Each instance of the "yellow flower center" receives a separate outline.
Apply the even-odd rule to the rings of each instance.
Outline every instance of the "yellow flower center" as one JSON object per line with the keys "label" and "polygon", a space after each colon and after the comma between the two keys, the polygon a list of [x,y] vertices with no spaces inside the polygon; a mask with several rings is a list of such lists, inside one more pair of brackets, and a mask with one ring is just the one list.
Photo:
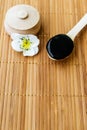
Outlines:
{"label": "yellow flower center", "polygon": [[29,39],[23,38],[21,46],[22,49],[26,50],[30,49],[32,43],[31,43]]}

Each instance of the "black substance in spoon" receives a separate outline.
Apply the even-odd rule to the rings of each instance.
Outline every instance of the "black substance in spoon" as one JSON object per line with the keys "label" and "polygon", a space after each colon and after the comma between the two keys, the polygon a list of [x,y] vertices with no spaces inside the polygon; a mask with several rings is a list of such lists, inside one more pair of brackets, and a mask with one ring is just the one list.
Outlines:
{"label": "black substance in spoon", "polygon": [[57,35],[51,38],[48,42],[46,46],[47,51],[50,57],[57,60],[63,59],[70,55],[73,49],[74,45],[74,44],[71,38],[64,34],[60,34],[58,35]]}

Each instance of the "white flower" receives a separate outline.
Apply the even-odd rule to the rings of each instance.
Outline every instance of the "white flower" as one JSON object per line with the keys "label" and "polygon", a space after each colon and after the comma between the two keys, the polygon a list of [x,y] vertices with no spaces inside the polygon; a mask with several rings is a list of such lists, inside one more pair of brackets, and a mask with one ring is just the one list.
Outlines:
{"label": "white flower", "polygon": [[18,33],[13,33],[11,36],[12,40],[13,40],[11,44],[12,48],[16,51],[19,52],[23,52],[23,55],[26,56],[33,56],[37,54],[39,50],[38,46],[40,43],[40,41],[37,37],[37,36],[31,34],[27,35],[17,34]]}

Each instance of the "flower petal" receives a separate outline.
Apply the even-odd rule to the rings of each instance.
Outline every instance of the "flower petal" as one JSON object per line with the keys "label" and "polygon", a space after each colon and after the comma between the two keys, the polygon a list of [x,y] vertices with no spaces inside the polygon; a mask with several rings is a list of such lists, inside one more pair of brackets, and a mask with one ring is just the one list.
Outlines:
{"label": "flower petal", "polygon": [[34,49],[35,55],[39,52],[39,48],[38,47],[34,47],[36,48],[32,48]]}
{"label": "flower petal", "polygon": [[28,36],[26,35],[16,33],[12,33],[11,36],[12,39],[14,40],[18,40],[24,37],[26,38]]}
{"label": "flower petal", "polygon": [[32,48],[39,46],[40,42],[40,40],[38,39],[36,40],[34,40],[31,45],[31,49]]}
{"label": "flower petal", "polygon": [[12,33],[11,36],[12,39],[15,40],[19,39],[20,37],[20,35],[16,33]]}
{"label": "flower petal", "polygon": [[38,46],[40,44],[40,40],[36,37],[38,36],[32,35],[31,34],[27,36],[29,37],[29,38],[32,43],[31,49],[32,48]]}
{"label": "flower petal", "polygon": [[23,50],[23,55],[26,56],[33,56],[37,54],[39,50],[38,47],[34,47],[36,48],[33,48],[29,50],[25,51],[27,50]]}
{"label": "flower petal", "polygon": [[11,45],[14,50],[18,52],[22,52],[23,51],[20,47],[21,43],[17,41],[15,41],[15,40],[11,42]]}

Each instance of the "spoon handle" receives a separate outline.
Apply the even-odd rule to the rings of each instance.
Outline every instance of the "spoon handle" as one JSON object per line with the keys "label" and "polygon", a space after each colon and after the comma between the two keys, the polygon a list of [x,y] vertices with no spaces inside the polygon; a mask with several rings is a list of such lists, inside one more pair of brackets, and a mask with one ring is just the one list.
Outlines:
{"label": "spoon handle", "polygon": [[86,26],[87,22],[87,14],[85,14],[77,24],[66,34],[73,40],[74,40],[77,34]]}

